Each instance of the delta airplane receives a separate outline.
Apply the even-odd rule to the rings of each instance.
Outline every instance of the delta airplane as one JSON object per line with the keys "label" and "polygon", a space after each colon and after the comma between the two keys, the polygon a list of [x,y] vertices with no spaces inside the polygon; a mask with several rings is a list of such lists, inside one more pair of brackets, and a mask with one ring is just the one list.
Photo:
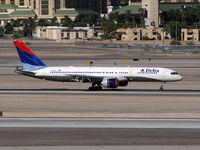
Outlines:
{"label": "delta airplane", "polygon": [[[93,83],[89,90],[102,90],[103,87],[108,88],[116,88],[128,85],[128,82],[159,82],[163,83],[170,82],[181,81],[182,77],[175,71],[171,69],[166,68],[152,67],[91,67],[75,67],[71,66],[67,67],[50,67],[44,64],[20,39],[13,41],[15,45],[21,61],[23,68],[22,70],[17,69],[16,72],[20,74],[40,79],[47,80],[62,82],[74,82]],[[163,85],[161,85],[160,90],[163,90]]]}

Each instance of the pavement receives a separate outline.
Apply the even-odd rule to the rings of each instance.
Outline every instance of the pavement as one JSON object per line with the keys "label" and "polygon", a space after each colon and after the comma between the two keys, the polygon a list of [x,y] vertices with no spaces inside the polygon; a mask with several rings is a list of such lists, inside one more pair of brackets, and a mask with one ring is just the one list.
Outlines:
{"label": "pavement", "polygon": [[[129,44],[117,44],[108,42],[99,44],[69,45],[52,41],[31,41],[29,46],[39,58],[41,58],[45,64],[56,66],[88,66],[87,61],[93,61],[93,66],[154,66],[171,68],[176,70],[184,77],[183,81],[174,83],[167,83],[164,87],[165,91],[158,91],[161,83],[131,83],[126,87],[115,90],[106,89],[101,92],[92,92],[86,91],[91,84],[71,83],[61,83],[44,81],[18,75],[15,72],[16,66],[21,66],[17,53],[12,41],[6,40],[0,40],[0,110],[3,114],[3,118],[0,118],[0,150],[49,150],[53,149],[88,150],[99,150],[103,149],[116,150],[122,149],[127,150],[131,149],[141,150],[146,149],[155,150],[159,149],[168,150],[168,149],[181,150],[189,149],[194,150],[199,149],[200,141],[200,99],[200,55],[192,52],[195,48],[191,51],[186,49],[171,50],[163,51],[156,48],[144,49],[131,48],[127,46]],[[12,118],[14,117],[28,117],[26,118]],[[140,59],[134,62],[134,58]],[[42,117],[51,117],[49,118],[40,118]]]}
{"label": "pavement", "polygon": [[[196,69],[187,67],[188,60],[184,64],[184,59],[180,59],[175,61],[177,65],[172,66],[175,67],[182,66],[185,68],[179,68],[175,69],[185,78],[180,82],[170,83],[164,84],[164,91],[158,91],[161,83],[138,83],[134,82],[125,87],[113,90],[109,89],[105,89],[102,91],[89,91],[87,90],[90,84],[76,83],[65,83],[45,81],[32,78],[16,74],[13,68],[0,68],[0,109],[5,117],[122,117],[145,118],[200,118],[200,103],[199,99],[200,95],[200,70],[197,66],[200,65],[196,59],[190,61],[190,65],[196,65]],[[162,61],[157,60],[152,62],[158,64]],[[100,65],[103,60],[95,61]],[[167,65],[167,61],[163,61],[163,65]],[[110,61],[104,63],[108,65]]]}
{"label": "pavement", "polygon": [[[12,43],[0,41],[1,46],[0,51],[0,111],[2,111],[4,117],[118,117],[149,118],[200,118],[200,103],[199,99],[200,87],[200,65],[199,56],[188,53],[155,53],[149,53],[145,51],[130,50],[125,47],[107,48],[102,48],[73,46],[60,43],[56,43],[53,41],[32,41],[30,47],[47,65],[63,66],[61,65],[68,66],[72,65],[77,66],[89,66],[84,62],[93,61],[94,66],[152,66],[167,67],[172,68],[179,72],[183,77],[182,82],[168,83],[164,85],[164,91],[157,91],[160,87],[161,83],[138,83],[134,82],[125,87],[114,90],[106,89],[100,92],[90,92],[86,89],[92,84],[74,83],[65,83],[45,81],[32,78],[16,74],[15,71],[15,67],[21,65],[20,61],[15,48]],[[139,61],[133,61],[133,58],[140,58]],[[124,62],[121,58],[130,58]]]}
{"label": "pavement", "polygon": [[185,146],[200,145],[200,119],[144,119],[102,118],[33,118],[2,118],[0,121],[0,139],[0,147],[30,147],[37,148],[37,146],[51,146],[51,148],[59,146],[84,146],[93,146],[97,148],[101,148],[98,146],[116,146],[120,147],[127,146],[142,146],[147,145],[156,146],[183,145]]}
{"label": "pavement", "polygon": [[148,145],[146,146],[139,146],[133,145],[135,146],[51,146],[53,147],[46,146],[28,147],[29,146],[23,147],[0,147],[0,150],[173,150],[199,150],[200,146],[186,145],[188,146],[165,146],[167,145],[157,146]]}
{"label": "pavement", "polygon": [[167,90],[163,91],[155,90],[140,90],[126,89],[108,90],[107,89],[100,91],[90,91],[83,89],[44,89],[0,89],[0,94],[73,94],[96,95],[142,95],[140,96],[147,95],[163,95],[161,96],[172,95],[176,96],[179,95],[183,95],[190,96],[188,95],[195,96],[200,96],[200,90]]}
{"label": "pavement", "polygon": [[115,128],[122,129],[200,129],[200,119],[143,119],[121,118],[110,118],[106,117],[108,118],[0,118],[0,128],[92,128],[97,129],[95,128],[108,129],[117,129]]}

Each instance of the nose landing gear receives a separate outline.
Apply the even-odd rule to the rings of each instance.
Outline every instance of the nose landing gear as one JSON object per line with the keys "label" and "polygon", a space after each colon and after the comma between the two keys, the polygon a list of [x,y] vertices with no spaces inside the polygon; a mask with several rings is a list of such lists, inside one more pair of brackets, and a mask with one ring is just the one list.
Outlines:
{"label": "nose landing gear", "polygon": [[160,86],[159,91],[163,91],[164,89],[162,84],[161,87]]}
{"label": "nose landing gear", "polygon": [[160,86],[159,91],[163,91],[164,90],[163,86],[164,88],[164,84],[166,84],[166,82],[162,82],[164,83],[161,83],[161,88]]}

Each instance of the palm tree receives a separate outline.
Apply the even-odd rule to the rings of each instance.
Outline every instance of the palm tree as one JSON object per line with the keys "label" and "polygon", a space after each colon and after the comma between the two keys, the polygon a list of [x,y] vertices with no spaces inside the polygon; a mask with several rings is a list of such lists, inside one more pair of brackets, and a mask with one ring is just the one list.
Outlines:
{"label": "palm tree", "polygon": [[28,36],[31,37],[33,32],[34,31],[36,27],[36,23],[35,19],[34,19],[30,17],[28,19],[23,21],[24,27],[24,31],[23,29],[24,35],[24,36]]}

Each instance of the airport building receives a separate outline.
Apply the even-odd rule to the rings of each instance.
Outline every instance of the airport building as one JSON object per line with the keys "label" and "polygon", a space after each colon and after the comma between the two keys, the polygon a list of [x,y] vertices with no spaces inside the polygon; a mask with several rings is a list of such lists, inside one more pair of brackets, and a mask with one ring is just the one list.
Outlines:
{"label": "airport building", "polygon": [[158,28],[159,24],[159,1],[157,0],[142,0],[142,8],[146,10],[147,14],[146,18],[145,19],[145,27],[148,27],[146,28],[151,27]]}
{"label": "airport building", "polygon": [[196,2],[200,2],[200,0],[161,0],[161,3],[188,3],[192,2],[192,3]]}
{"label": "airport building", "polygon": [[73,21],[75,19],[77,15],[82,14],[106,14],[109,12],[111,12],[116,9],[120,8],[120,5],[125,4],[126,1],[120,0],[0,0],[0,17],[1,25],[5,25],[9,20],[14,19],[26,19],[30,17],[35,17],[36,15],[38,19],[51,19],[55,17],[57,17],[59,22],[65,16],[66,16],[70,17]]}
{"label": "airport building", "polygon": [[118,29],[117,32],[122,34],[121,39],[123,41],[133,41],[150,40],[163,40],[165,36],[166,37],[170,38],[170,37],[165,31],[164,33],[162,29],[153,29],[137,28],[130,28],[126,29]]}
{"label": "airport building", "polygon": [[181,32],[181,40],[187,42],[195,42],[200,41],[200,30],[198,29],[182,29]]}
{"label": "airport building", "polygon": [[180,8],[181,6],[188,7],[195,7],[198,5],[200,5],[199,0],[194,2],[194,1],[181,1],[180,3],[168,1],[161,1],[161,4],[159,0],[134,0],[133,1],[129,1],[129,5],[123,7],[119,9],[113,11],[113,13],[119,12],[117,13],[122,14],[128,13],[126,12],[129,11],[134,15],[138,15],[143,18],[144,18],[145,22],[145,28],[158,28],[161,24],[162,20],[161,19],[161,15],[164,11],[165,12],[172,10],[176,10]]}
{"label": "airport building", "polygon": [[106,10],[103,6],[105,5],[105,0],[101,0],[101,6],[100,4],[100,0],[48,0],[0,0],[0,25],[5,25],[6,23],[12,19],[26,19],[30,17],[35,17],[36,15],[38,19],[51,19],[55,17],[59,17],[59,22],[65,16],[69,16],[72,20],[76,18],[77,15],[81,14],[90,15],[98,14],[101,9],[102,14],[103,12],[107,11]]}
{"label": "airport building", "polygon": [[90,39],[94,38],[95,32],[94,28],[86,27],[75,27],[72,29],[67,28],[69,27],[61,27],[53,26],[49,26],[47,27],[37,27],[36,30],[35,37],[33,38],[42,39],[60,40],[66,39],[65,40],[73,41],[71,40],[77,40]]}

